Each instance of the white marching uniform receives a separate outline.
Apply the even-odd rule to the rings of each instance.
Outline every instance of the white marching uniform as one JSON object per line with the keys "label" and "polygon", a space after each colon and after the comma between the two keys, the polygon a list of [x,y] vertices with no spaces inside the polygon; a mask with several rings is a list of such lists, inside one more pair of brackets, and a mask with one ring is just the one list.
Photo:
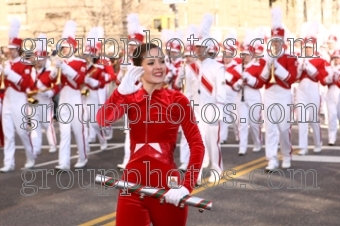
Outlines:
{"label": "white marching uniform", "polygon": [[[57,142],[56,135],[53,122],[54,112],[54,102],[51,100],[54,95],[54,91],[50,88],[53,86],[53,82],[50,77],[50,73],[56,73],[50,68],[42,68],[37,72],[37,76],[35,79],[36,88],[41,91],[46,90],[44,92],[40,92],[36,95],[34,97],[38,102],[39,105],[35,107],[35,113],[32,118],[38,121],[37,128],[31,132],[31,138],[33,142],[34,149],[37,154],[41,154],[42,138],[42,129],[44,129],[46,134],[47,140],[50,147],[48,152],[52,153],[57,150]],[[50,89],[49,91],[45,89]]]}
{"label": "white marching uniform", "polygon": [[338,65],[333,67],[333,80],[331,84],[329,85],[327,95],[326,93],[326,98],[328,117],[328,141],[330,145],[334,145],[336,141],[337,135],[338,125],[338,121],[340,121],[340,90],[340,86],[338,86],[339,83],[340,65]]}
{"label": "white marching uniform", "polygon": [[0,169],[3,172],[14,170],[15,166],[15,132],[19,135],[24,147],[27,160],[24,168],[29,168],[34,166],[36,157],[30,137],[30,130],[28,127],[28,118],[23,118],[29,116],[26,91],[33,87],[33,81],[31,77],[32,67],[31,65],[26,65],[21,63],[21,57],[18,57],[8,63],[3,70],[5,77],[5,86],[6,88],[2,105],[2,124],[4,135],[4,167]]}
{"label": "white marching uniform", "polygon": [[[194,84],[187,87],[187,95],[192,100],[199,100],[194,104],[199,104],[199,106],[194,107],[197,119],[203,140],[211,162],[211,169],[216,171],[219,176],[223,171],[222,153],[221,153],[219,137],[220,131],[220,124],[223,118],[223,107],[225,106],[227,93],[225,78],[225,69],[223,65],[210,58],[206,58],[203,62],[199,61],[195,63],[190,64],[186,74],[187,84]],[[212,174],[210,175],[209,182],[216,181],[216,175]]]}
{"label": "white marching uniform", "polygon": [[[261,93],[259,89],[263,86],[265,78],[267,78],[269,73],[266,60],[260,59],[258,60],[254,59],[244,66],[244,71],[242,74],[242,65],[238,65],[234,70],[238,70],[242,77],[240,80],[247,81],[244,85],[244,101],[241,101],[242,97],[242,92],[239,92],[237,98],[237,109],[239,118],[239,131],[240,137],[239,154],[243,155],[246,153],[248,145],[248,135],[249,131],[248,126],[249,124],[252,138],[254,145],[253,151],[256,152],[260,151],[262,147],[261,121],[262,115],[262,109],[261,105],[262,101]],[[243,122],[240,120],[246,120]]]}
{"label": "white marching uniform", "polygon": [[[289,57],[289,53],[285,53],[276,59],[269,58],[268,63],[268,67],[270,71],[273,66],[274,68],[274,75],[270,74],[266,82],[264,95],[265,129],[265,142],[266,158],[268,162],[267,170],[272,170],[278,168],[278,143],[280,143],[280,147],[283,157],[282,168],[290,168],[292,148],[291,137],[291,128],[290,119],[291,111],[290,106],[292,103],[292,98],[291,85],[295,82],[297,74],[297,62],[295,58]],[[276,82],[272,83],[271,79],[273,75]]]}
{"label": "white marching uniform", "polygon": [[[299,148],[301,149],[298,154],[303,155],[308,153],[308,124],[309,122],[313,130],[314,144],[315,145],[314,152],[320,152],[322,148],[321,130],[320,126],[319,117],[321,105],[321,98],[319,88],[319,82],[323,83],[328,73],[322,64],[323,59],[312,59],[312,60],[303,58],[305,59],[300,60],[299,63],[298,77],[300,80],[299,84],[297,88],[296,101],[296,107],[302,104],[302,109],[298,111],[299,143]],[[307,105],[311,105],[311,107],[307,107]]]}
{"label": "white marching uniform", "polygon": [[[228,129],[231,124],[232,126],[235,134],[235,138],[238,142],[239,138],[239,135],[237,119],[232,117],[231,114],[232,112],[237,118],[237,112],[236,101],[238,93],[239,92],[235,90],[231,87],[233,86],[227,82],[227,92],[226,103],[230,105],[227,109],[230,112],[225,112],[226,110],[223,113],[223,118],[224,116],[227,122],[225,122],[221,123],[220,136],[221,143],[227,141],[228,137]],[[226,71],[231,70],[236,66],[239,65],[239,61],[238,63],[234,58],[231,62],[226,65],[225,64]],[[235,110],[231,105],[234,104],[235,108]]]}
{"label": "white marching uniform", "polygon": [[87,164],[87,153],[90,151],[88,143],[88,129],[86,125],[86,120],[88,120],[88,114],[84,99],[81,94],[80,88],[84,81],[87,69],[86,68],[86,61],[82,59],[73,56],[66,59],[66,64],[64,61],[61,66],[62,74],[61,79],[62,87],[60,93],[58,111],[58,118],[60,130],[59,164],[56,168],[64,170],[70,170],[71,140],[71,129],[73,130],[78,150],[78,161],[74,167],[80,168]]}

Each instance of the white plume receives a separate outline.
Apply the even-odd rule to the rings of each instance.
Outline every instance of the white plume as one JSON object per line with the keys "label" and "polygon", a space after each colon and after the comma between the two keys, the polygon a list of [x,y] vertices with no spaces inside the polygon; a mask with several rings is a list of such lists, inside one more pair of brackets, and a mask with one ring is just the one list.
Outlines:
{"label": "white plume", "polygon": [[175,35],[173,31],[168,29],[163,29],[161,33],[161,38],[162,40],[165,44],[170,40],[175,37]]}
{"label": "white plume", "polygon": [[222,33],[220,29],[217,29],[213,31],[212,34],[212,38],[216,40],[216,41],[220,43],[222,40]]}
{"label": "white plume", "polygon": [[40,51],[47,51],[47,37],[46,35],[41,33],[41,34],[38,35],[36,42],[36,49],[35,47],[36,51],[42,52]]}
{"label": "white plume", "polygon": [[184,37],[185,41],[184,39],[183,42],[185,45],[189,45],[190,43],[191,42],[186,39],[190,39],[191,34],[192,36],[193,34],[194,38],[198,38],[199,33],[198,31],[198,27],[193,25],[189,25],[186,30],[185,35],[185,39]]}
{"label": "white plume", "polygon": [[201,24],[200,29],[199,35],[204,38],[205,37],[211,36],[210,35],[210,29],[213,23],[214,19],[213,15],[211,14],[205,14],[204,18],[203,19]]}
{"label": "white plume", "polygon": [[68,20],[70,21],[67,21],[64,27],[63,34],[62,33],[62,38],[66,38],[70,37],[75,38],[75,37],[77,26],[76,22],[72,20]]}
{"label": "white plume", "polygon": [[282,28],[282,11],[280,7],[273,7],[271,11],[272,21],[272,29]]}
{"label": "white plume", "polygon": [[318,22],[314,21],[312,21],[309,25],[307,32],[307,36],[310,37],[314,37],[316,38],[320,28],[320,24]]}
{"label": "white plume", "polygon": [[246,46],[244,45],[249,45],[252,41],[253,40],[255,35],[254,36],[254,31],[251,29],[247,29],[246,31],[243,45]]}
{"label": "white plume", "polygon": [[13,18],[10,25],[9,32],[9,38],[18,38],[19,33],[21,24],[19,20],[20,19],[14,18]]}
{"label": "white plume", "polygon": [[87,35],[86,44],[88,46],[94,47],[96,38],[97,38],[97,29],[98,28],[95,27],[91,28]]}
{"label": "white plume", "polygon": [[132,13],[127,16],[127,22],[128,34],[131,35],[135,34],[140,33],[140,25],[139,18],[138,14]]}
{"label": "white plume", "polygon": [[232,30],[231,28],[229,32],[226,36],[225,39],[231,39],[232,38],[237,39],[237,33],[236,29],[232,28]]}
{"label": "white plume", "polygon": [[98,27],[96,27],[97,33],[96,37],[99,38],[104,38],[104,28],[100,26]]}
{"label": "white plume", "polygon": [[305,38],[308,34],[308,30],[309,28],[310,24],[311,23],[305,22],[303,23],[302,24],[300,30],[300,37],[298,38]]}

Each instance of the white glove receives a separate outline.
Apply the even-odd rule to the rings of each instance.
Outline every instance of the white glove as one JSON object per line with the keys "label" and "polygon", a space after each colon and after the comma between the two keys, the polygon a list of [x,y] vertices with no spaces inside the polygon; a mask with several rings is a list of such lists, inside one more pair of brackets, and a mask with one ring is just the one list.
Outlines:
{"label": "white glove", "polygon": [[69,79],[73,80],[77,75],[78,73],[71,67],[64,62],[62,62],[60,68],[61,66],[62,73],[66,75]]}
{"label": "white glove", "polygon": [[21,79],[22,79],[22,76],[18,74],[11,69],[11,66],[8,62],[5,66],[4,71],[4,73],[7,78],[7,79],[16,84],[18,84]]}
{"label": "white glove", "polygon": [[99,81],[95,79],[88,77],[86,77],[84,81],[85,83],[94,88],[98,87],[99,85]]}
{"label": "white glove", "polygon": [[238,80],[238,81],[233,84],[233,89],[237,91],[241,89],[239,88],[241,88],[243,84],[243,80],[241,79]]}
{"label": "white glove", "polygon": [[104,73],[105,82],[108,82],[110,79],[110,75],[108,73]]}
{"label": "white glove", "polygon": [[168,84],[171,80],[173,77],[173,75],[171,71],[170,70],[166,76],[165,75],[164,83]]}
{"label": "white glove", "polygon": [[144,71],[142,67],[139,67],[136,66],[132,67],[127,71],[120,84],[118,87],[118,92],[123,95],[126,95],[134,93],[142,87],[142,83],[141,82],[137,85],[134,84],[140,79],[140,78],[144,73]]}
{"label": "white glove", "polygon": [[326,84],[330,84],[333,83],[333,78],[334,80],[333,76],[329,75],[326,77],[325,76],[325,80],[324,80]]}
{"label": "white glove", "polygon": [[182,198],[190,194],[188,190],[188,189],[183,186],[179,187],[181,188],[172,188],[167,192],[165,193],[164,197],[167,203],[170,203],[176,205],[174,206],[178,206],[179,203]]}
{"label": "white glove", "polygon": [[59,58],[55,59],[55,63],[54,61],[55,67],[60,68],[63,62],[61,59],[60,60]]}
{"label": "white glove", "polygon": [[3,70],[6,77],[7,76],[8,76],[11,71],[12,71],[11,66],[8,62],[5,64],[5,66]]}
{"label": "white glove", "polygon": [[304,68],[308,74],[310,76],[314,77],[317,73],[317,69],[311,64],[309,60],[305,60],[304,64]]}
{"label": "white glove", "polygon": [[42,92],[41,95],[46,98],[52,98],[54,96],[54,92],[52,90],[49,90]]}

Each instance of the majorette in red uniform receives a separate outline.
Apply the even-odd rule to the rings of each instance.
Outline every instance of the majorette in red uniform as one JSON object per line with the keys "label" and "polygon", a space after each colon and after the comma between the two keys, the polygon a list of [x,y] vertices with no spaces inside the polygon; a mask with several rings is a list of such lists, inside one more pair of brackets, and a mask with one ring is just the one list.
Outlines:
{"label": "majorette in red uniform", "polygon": [[314,144],[315,145],[314,152],[321,152],[322,148],[321,130],[320,126],[319,117],[321,104],[321,100],[319,88],[319,82],[323,85],[331,83],[332,79],[332,74],[329,75],[329,72],[326,67],[326,61],[319,56],[317,56],[316,49],[317,41],[316,37],[318,32],[315,28],[318,24],[311,23],[307,35],[305,38],[305,44],[303,54],[305,54],[305,58],[299,58],[299,65],[298,74],[299,84],[297,88],[296,99],[296,107],[301,104],[302,108],[301,111],[297,111],[299,132],[299,148],[301,149],[298,154],[303,155],[308,154],[308,124],[310,124],[313,130]]}
{"label": "majorette in red uniform", "polygon": [[100,102],[99,91],[100,88],[104,88],[106,83],[105,78],[104,65],[94,64],[94,59],[92,59],[96,57],[96,50],[95,45],[98,40],[97,38],[98,34],[98,29],[95,27],[90,30],[87,38],[87,42],[85,47],[84,54],[86,61],[87,73],[85,79],[84,78],[85,85],[84,89],[86,89],[89,91],[88,95],[84,97],[86,106],[89,116],[89,133],[90,137],[93,136],[95,141],[96,135],[98,138],[101,146],[101,150],[105,150],[107,146],[107,142],[105,136],[104,130],[100,129],[96,121],[96,115],[100,106]]}
{"label": "majorette in red uniform", "polygon": [[[118,199],[116,221],[117,226],[139,226],[145,225],[180,226],[185,226],[188,212],[187,206],[182,209],[178,207],[179,200],[192,192],[202,163],[204,148],[201,136],[193,115],[193,111],[189,104],[189,100],[180,92],[163,88],[163,83],[166,69],[163,58],[142,59],[147,49],[143,43],[140,52],[141,56],[134,59],[135,65],[140,66],[128,70],[121,83],[97,114],[97,121],[100,126],[106,126],[120,119],[126,113],[122,104],[130,106],[138,105],[138,109],[131,107],[128,112],[128,119],[137,121],[130,124],[131,141],[130,145],[131,157],[123,174],[123,180],[146,186],[168,190],[164,195],[166,202],[162,206],[156,198],[146,197],[141,201],[138,194],[132,192],[126,196],[121,190]],[[182,127],[190,147],[190,156],[188,170],[182,180],[175,164],[173,155],[175,150],[179,126]],[[159,48],[155,44],[150,44],[150,56],[157,56]],[[179,105],[184,112],[175,107],[170,111],[169,106]],[[151,105],[156,105],[162,108],[150,108]],[[172,181],[176,181],[180,188],[176,184],[170,185]],[[141,78],[143,83],[135,84]],[[161,120],[165,123],[154,123]],[[161,119],[158,118],[162,110]],[[171,182],[170,174],[174,178]],[[174,123],[176,120],[181,123]],[[145,97],[146,94],[151,98]],[[142,62],[141,66],[138,61]]]}
{"label": "majorette in red uniform", "polygon": [[[266,168],[268,170],[273,170],[277,168],[279,164],[278,159],[278,144],[280,141],[280,149],[283,156],[282,167],[288,169],[291,165],[291,154],[292,150],[291,137],[291,124],[289,124],[291,112],[290,106],[292,102],[291,84],[295,82],[297,73],[297,62],[296,58],[290,56],[289,49],[281,45],[281,42],[277,40],[272,40],[272,46],[277,51],[273,51],[272,55],[278,57],[269,57],[269,67],[270,73],[265,85],[264,97],[265,135],[265,143],[266,157],[269,162]],[[284,44],[289,45],[287,41],[288,33],[288,29],[284,28],[282,24],[282,13],[280,8],[272,8],[272,30],[271,32],[272,38],[277,38],[282,40]],[[271,72],[273,68],[273,75]],[[284,113],[282,112],[284,108]]]}
{"label": "majorette in red uniform", "polygon": [[27,94],[26,92],[33,88],[34,85],[31,77],[32,67],[31,63],[21,57],[21,49],[22,39],[18,38],[18,33],[20,29],[20,21],[16,19],[13,19],[10,26],[9,35],[10,39],[8,48],[11,59],[5,63],[5,67],[0,69],[3,71],[5,78],[5,91],[2,108],[2,128],[4,132],[4,166],[0,170],[2,172],[14,171],[15,167],[15,132],[18,134],[24,146],[27,160],[24,168],[30,168],[34,166],[36,157],[30,137],[29,131],[34,128],[28,128],[28,107]]}
{"label": "majorette in red uniform", "polygon": [[[127,17],[128,25],[127,23],[128,31],[128,50],[124,50],[126,51],[128,55],[123,57],[120,67],[120,70],[117,76],[117,83],[118,87],[119,85],[122,80],[124,76],[126,71],[128,71],[132,66],[133,68],[133,61],[132,59],[134,50],[141,44],[144,42],[144,37],[143,28],[144,27],[140,26],[138,14],[129,14]],[[124,118],[125,139],[123,163],[117,165],[118,168],[124,169],[130,158],[130,132],[131,131],[127,130],[128,126],[128,119],[126,114]],[[125,62],[125,57],[128,57],[128,62]]]}
{"label": "majorette in red uniform", "polygon": [[42,129],[44,129],[46,133],[47,140],[50,147],[48,152],[52,153],[57,151],[57,142],[56,135],[53,122],[54,112],[54,104],[52,98],[55,94],[59,92],[59,86],[55,85],[56,79],[50,78],[56,76],[57,71],[55,67],[47,67],[46,61],[48,56],[47,49],[47,38],[45,34],[40,34],[36,42],[35,59],[35,70],[36,74],[34,79],[34,88],[33,90],[39,92],[32,97],[37,100],[39,105],[35,107],[35,113],[32,118],[37,121],[37,128],[31,132],[31,138],[33,142],[34,149],[37,154],[41,153],[42,139]]}
{"label": "majorette in red uniform", "polygon": [[226,143],[228,136],[228,128],[231,124],[234,130],[235,138],[238,142],[239,138],[237,118],[236,100],[237,94],[242,84],[241,79],[239,82],[240,74],[233,69],[238,65],[242,64],[242,59],[237,56],[237,51],[239,44],[237,40],[237,34],[235,29],[231,29],[230,31],[224,40],[223,47],[223,52],[224,56],[223,59],[223,63],[225,67],[225,72],[227,76],[233,78],[229,83],[226,79],[227,92],[226,103],[230,105],[228,108],[228,112],[223,112],[224,117],[226,118],[226,122],[221,124],[220,133],[220,137],[221,143]]}
{"label": "majorette in red uniform", "polygon": [[242,63],[233,68],[239,75],[241,77],[237,83],[243,82],[243,90],[239,91],[237,97],[236,102],[239,119],[239,136],[240,140],[239,151],[239,155],[243,155],[246,153],[248,144],[248,124],[250,129],[251,134],[254,145],[253,152],[259,152],[262,147],[261,123],[262,119],[262,110],[261,105],[262,99],[260,89],[264,84],[265,79],[268,78],[269,73],[266,60],[262,58],[256,58],[256,56],[262,56],[263,46],[259,43],[252,43],[255,38],[259,38],[252,30],[248,30],[242,47],[243,61],[244,68],[242,70]]}
{"label": "majorette in red uniform", "polygon": [[340,82],[339,78],[340,72],[340,49],[339,47],[333,52],[332,59],[332,69],[333,77],[332,81],[328,86],[328,91],[326,97],[327,106],[328,110],[328,142],[330,146],[334,146],[334,145],[336,141],[338,128],[338,121],[340,121]]}
{"label": "majorette in red uniform", "polygon": [[90,151],[88,143],[88,129],[85,122],[88,120],[88,115],[84,100],[81,94],[81,90],[87,72],[86,61],[74,56],[75,49],[77,48],[77,43],[75,39],[76,27],[76,23],[71,20],[66,22],[62,37],[64,40],[61,45],[61,53],[58,54],[64,58],[57,58],[55,63],[56,67],[61,68],[61,88],[58,109],[58,117],[60,132],[59,163],[56,167],[56,169],[63,170],[70,170],[71,140],[71,129],[72,129],[77,145],[78,153],[79,157],[77,163],[73,166],[76,168],[81,168],[85,166],[88,160],[87,153]]}

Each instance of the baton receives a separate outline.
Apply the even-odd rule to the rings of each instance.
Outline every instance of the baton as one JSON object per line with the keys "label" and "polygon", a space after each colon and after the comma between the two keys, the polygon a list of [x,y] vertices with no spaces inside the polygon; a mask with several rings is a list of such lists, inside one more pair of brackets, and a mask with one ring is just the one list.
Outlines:
{"label": "baton", "polygon": [[[164,196],[167,191],[168,190],[163,189],[159,189],[147,187],[148,186],[139,185],[121,180],[117,180],[111,177],[103,176],[99,174],[97,174],[95,179],[95,183],[105,185],[109,187],[113,187],[113,186],[118,189],[123,189],[123,190],[129,187],[128,191],[134,192],[140,194],[140,199],[144,199],[145,194],[146,195],[155,198],[160,198],[160,203],[163,204],[165,199],[163,196]],[[212,203],[211,201],[196,197],[187,195],[180,200],[180,208],[184,208],[185,205],[192,206],[198,208],[201,213],[205,210],[212,210]]]}

